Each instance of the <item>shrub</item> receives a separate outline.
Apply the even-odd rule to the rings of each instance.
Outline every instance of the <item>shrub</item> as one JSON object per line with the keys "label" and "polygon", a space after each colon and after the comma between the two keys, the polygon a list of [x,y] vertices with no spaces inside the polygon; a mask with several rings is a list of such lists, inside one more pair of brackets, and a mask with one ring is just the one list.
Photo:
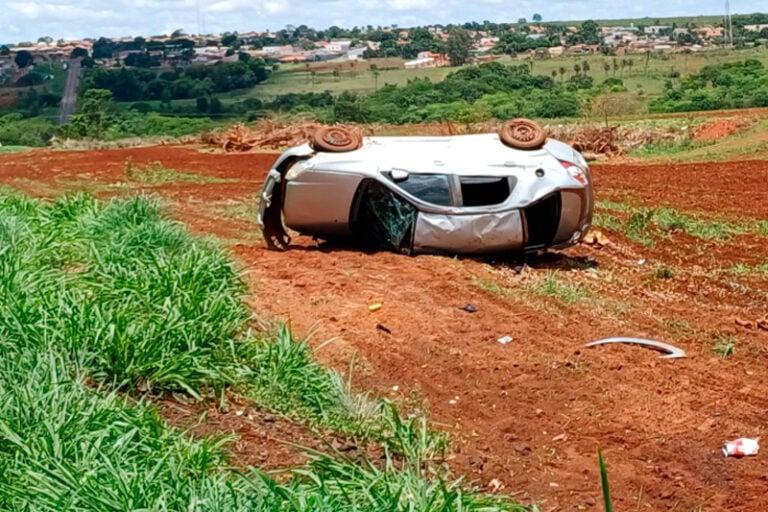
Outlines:
{"label": "shrub", "polygon": [[23,146],[45,146],[48,142],[55,132],[55,125],[49,120],[37,117],[33,118],[25,118],[20,114],[10,114],[0,117],[0,144],[4,145]]}

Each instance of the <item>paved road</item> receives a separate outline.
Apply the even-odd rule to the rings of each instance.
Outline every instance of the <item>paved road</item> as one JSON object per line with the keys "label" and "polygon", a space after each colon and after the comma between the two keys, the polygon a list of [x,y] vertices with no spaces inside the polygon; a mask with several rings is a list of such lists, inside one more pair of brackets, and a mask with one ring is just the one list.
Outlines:
{"label": "paved road", "polygon": [[81,59],[74,59],[69,61],[69,68],[63,97],[60,105],[59,124],[65,124],[75,109],[77,100],[77,92],[79,87],[81,72]]}

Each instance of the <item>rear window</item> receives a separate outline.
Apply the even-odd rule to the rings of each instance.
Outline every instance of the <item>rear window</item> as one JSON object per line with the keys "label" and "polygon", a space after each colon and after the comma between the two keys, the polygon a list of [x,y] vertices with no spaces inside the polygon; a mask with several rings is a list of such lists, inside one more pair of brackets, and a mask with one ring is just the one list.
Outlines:
{"label": "rear window", "polygon": [[406,180],[398,181],[397,184],[404,190],[421,200],[435,205],[450,206],[453,204],[449,176],[436,174],[410,174]]}

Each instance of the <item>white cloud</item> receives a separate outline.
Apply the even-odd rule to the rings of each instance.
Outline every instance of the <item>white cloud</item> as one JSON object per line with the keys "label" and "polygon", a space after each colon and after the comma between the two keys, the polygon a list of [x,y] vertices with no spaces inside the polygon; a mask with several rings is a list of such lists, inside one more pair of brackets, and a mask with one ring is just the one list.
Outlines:
{"label": "white cloud", "polygon": [[265,1],[264,4],[264,8],[268,14],[275,14],[283,12],[287,10],[289,6],[288,6],[287,2],[283,1]]}
{"label": "white cloud", "polygon": [[425,9],[431,7],[432,3],[431,0],[389,0],[388,5],[393,9],[399,11],[404,11],[416,9]]}
{"label": "white cloud", "polygon": [[41,10],[41,8],[39,4],[35,2],[9,2],[8,7],[12,10],[26,17],[31,18],[37,18]]}

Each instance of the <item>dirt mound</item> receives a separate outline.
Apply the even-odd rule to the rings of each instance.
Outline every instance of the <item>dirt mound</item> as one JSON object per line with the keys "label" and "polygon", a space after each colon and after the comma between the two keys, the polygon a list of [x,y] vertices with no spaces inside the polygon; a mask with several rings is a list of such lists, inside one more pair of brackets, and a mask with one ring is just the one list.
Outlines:
{"label": "dirt mound", "polygon": [[702,141],[715,141],[733,134],[739,131],[751,123],[745,119],[718,119],[700,126],[694,133],[693,140]]}
{"label": "dirt mound", "polygon": [[688,137],[688,132],[685,128],[663,127],[643,128],[618,126],[607,127],[586,124],[554,127],[548,127],[552,137],[570,144],[577,150],[589,156],[601,155],[611,157],[623,155],[630,151],[661,142],[673,142],[680,141]]}
{"label": "dirt mound", "polygon": [[[213,132],[205,134],[201,137],[201,141],[205,144],[221,147],[228,152],[245,152],[257,149],[261,150],[268,149],[274,150],[302,144],[309,141],[313,133],[324,125],[313,122],[304,122],[288,124],[269,120],[259,122],[252,126],[247,126],[243,124],[237,124],[222,132]],[[366,134],[364,129],[358,126],[344,126],[348,129],[362,136]]]}

